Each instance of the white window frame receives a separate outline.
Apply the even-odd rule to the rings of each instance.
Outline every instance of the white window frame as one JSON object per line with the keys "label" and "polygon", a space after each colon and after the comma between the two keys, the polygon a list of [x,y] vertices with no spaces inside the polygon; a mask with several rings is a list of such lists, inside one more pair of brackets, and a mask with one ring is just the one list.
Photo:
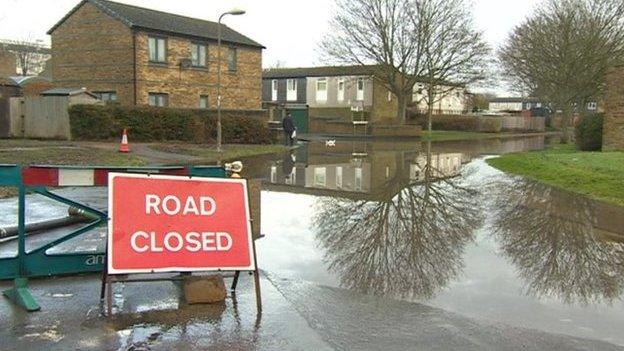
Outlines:
{"label": "white window frame", "polygon": [[205,94],[204,95],[200,95],[199,102],[199,108],[202,109],[207,109],[209,106],[209,96]]}
{"label": "white window frame", "polygon": [[270,177],[271,183],[275,184],[276,182],[277,184],[277,167],[275,166],[271,166],[271,170]]}
{"label": "white window frame", "polygon": [[[322,102],[326,102],[327,100],[328,81],[327,78],[318,78],[316,81],[316,101]],[[324,89],[320,91],[319,87],[320,83],[324,83]]]}
{"label": "white window frame", "polygon": [[287,101],[296,101],[297,99],[297,80],[295,79],[287,79]]}
{"label": "white window frame", "polygon": [[597,109],[597,102],[591,102],[587,103],[587,108],[588,110],[592,110],[592,111]]}
{"label": "white window frame", "polygon": [[167,41],[165,38],[154,36],[148,36],[148,58],[150,62],[157,63],[166,63],[167,59]]}
{"label": "white window frame", "polygon": [[168,107],[169,103],[169,94],[163,93],[149,93],[148,96],[148,103],[150,106],[157,107]]}
{"label": "white window frame", "polygon": [[317,186],[326,187],[326,180],[327,182],[326,173],[326,167],[316,167],[318,168],[314,168],[314,185]]}
{"label": "white window frame", "polygon": [[337,190],[338,189],[342,189],[343,185],[343,167],[341,166],[337,166],[336,168],[335,181]]}
{"label": "white window frame", "polygon": [[277,101],[278,99],[278,80],[272,80],[271,83],[272,92],[271,95],[271,100],[273,101]]}
{"label": "white window frame", "polygon": [[357,91],[356,96],[356,100],[359,101],[363,101],[364,99],[364,91],[365,87],[364,78],[360,77],[358,79],[357,77],[356,87]]}
{"label": "white window frame", "polygon": [[345,91],[345,80],[342,78],[338,80],[337,95],[337,100],[338,102],[342,102],[344,101]]}
{"label": "white window frame", "polygon": [[205,68],[206,66],[207,48],[206,44],[193,42],[191,44],[191,61],[193,67],[198,67]]}
{"label": "white window frame", "polygon": [[227,58],[228,70],[231,72],[237,71],[237,60],[238,52],[236,47],[229,47],[227,55],[228,55]]}
{"label": "white window frame", "polygon": [[112,102],[117,101],[117,95],[116,91],[101,91],[97,92],[93,92],[98,98],[100,100],[106,102]]}
{"label": "white window frame", "polygon": [[362,168],[358,167],[356,169],[355,167],[354,180],[354,185],[355,191],[361,191],[363,187],[363,172]]}

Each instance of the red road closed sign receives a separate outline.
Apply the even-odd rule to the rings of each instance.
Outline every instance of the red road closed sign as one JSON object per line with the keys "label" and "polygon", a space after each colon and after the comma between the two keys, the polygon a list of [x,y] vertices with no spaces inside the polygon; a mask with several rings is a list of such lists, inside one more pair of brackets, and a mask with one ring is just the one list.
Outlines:
{"label": "red road closed sign", "polygon": [[142,175],[110,173],[109,180],[108,270],[108,274],[224,270],[255,270],[247,189],[246,181],[241,179],[197,178],[174,176]]}

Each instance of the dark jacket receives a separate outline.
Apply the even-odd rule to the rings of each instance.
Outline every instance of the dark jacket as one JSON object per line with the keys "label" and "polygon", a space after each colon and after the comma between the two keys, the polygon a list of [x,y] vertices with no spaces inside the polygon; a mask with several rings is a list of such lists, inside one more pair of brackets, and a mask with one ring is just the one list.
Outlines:
{"label": "dark jacket", "polygon": [[294,131],[296,130],[292,117],[287,116],[283,118],[282,125],[282,126],[285,132],[290,134]]}

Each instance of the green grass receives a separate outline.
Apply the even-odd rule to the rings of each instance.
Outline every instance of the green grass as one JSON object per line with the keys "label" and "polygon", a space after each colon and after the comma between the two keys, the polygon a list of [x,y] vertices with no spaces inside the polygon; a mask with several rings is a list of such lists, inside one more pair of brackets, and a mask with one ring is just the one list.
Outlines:
{"label": "green grass", "polygon": [[624,152],[584,152],[576,151],[573,145],[555,145],[543,151],[509,154],[486,160],[490,165],[503,171],[519,175],[544,183],[586,195],[593,198],[624,206]]}
{"label": "green grass", "polygon": [[87,165],[110,166],[140,166],[145,165],[144,160],[131,154],[121,154],[115,151],[88,147],[75,144],[70,142],[52,141],[14,140],[0,140],[0,163],[9,164],[29,165],[36,164],[61,165]]}
{"label": "green grass", "polygon": [[499,138],[507,135],[504,133],[486,133],[476,132],[454,131],[449,131],[435,130],[431,132],[427,131],[422,131],[421,139],[427,141],[438,141],[461,140],[471,140],[484,139]]}
{"label": "green grass", "polygon": [[228,160],[253,156],[283,152],[287,148],[282,145],[246,145],[232,144],[224,145],[222,153],[217,152],[215,145],[181,144],[152,144],[150,148],[160,151],[172,153],[183,154],[199,157],[205,162],[213,162],[219,160]]}

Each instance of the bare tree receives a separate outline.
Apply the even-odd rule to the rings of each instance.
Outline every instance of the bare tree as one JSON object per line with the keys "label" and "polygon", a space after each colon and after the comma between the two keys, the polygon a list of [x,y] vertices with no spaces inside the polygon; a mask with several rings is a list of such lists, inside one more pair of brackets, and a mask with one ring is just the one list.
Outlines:
{"label": "bare tree", "polygon": [[563,111],[562,129],[564,135],[562,141],[567,143],[570,139],[569,127],[575,106],[580,107],[603,94],[606,74],[609,68],[621,62],[624,54],[624,3],[620,0],[549,0],[545,5],[537,9],[535,13],[523,23],[515,28],[499,52],[499,56],[504,71],[518,87],[528,94],[534,94],[546,103],[550,103],[557,110]]}
{"label": "bare tree", "polygon": [[595,228],[597,221],[597,213],[591,201],[575,194],[571,194],[534,182],[521,180],[498,184],[493,208],[494,216],[493,228],[503,253],[515,264],[520,275],[526,280],[528,293],[536,295],[555,296],[567,303],[579,302],[584,303],[599,301],[614,301],[620,299],[624,291],[624,243],[613,242],[599,236]]}
{"label": "bare tree", "polygon": [[413,1],[407,0],[337,0],[338,11],[331,23],[331,30],[321,45],[326,60],[346,64],[369,65],[375,65],[374,78],[383,84],[397,99],[397,120],[400,124],[405,122],[406,114],[406,106],[411,96],[413,87],[418,77],[422,75],[421,50],[415,37],[417,33],[410,18],[413,5]]}
{"label": "bare tree", "polygon": [[388,179],[387,188],[394,189],[398,183],[403,185],[394,196],[382,201],[351,200],[335,198],[321,198],[317,204],[314,222],[317,228],[317,238],[326,252],[325,257],[331,270],[338,273],[342,286],[370,294],[407,298],[431,298],[463,270],[463,253],[465,248],[473,239],[473,233],[482,221],[481,209],[475,199],[479,194],[478,190],[462,182],[461,178],[455,177],[443,170],[434,168],[429,144],[422,169],[423,173],[422,180],[405,179],[405,172],[397,171],[395,177]]}
{"label": "bare tree", "polygon": [[5,40],[0,42],[0,49],[13,53],[16,57],[18,69],[20,70],[20,74],[24,76],[39,74],[44,69],[46,61],[50,58],[50,49],[41,43],[27,39],[25,40]]}
{"label": "bare tree", "polygon": [[423,73],[419,81],[424,84],[424,99],[427,106],[428,131],[432,131],[432,117],[435,104],[457,89],[462,88],[485,79],[489,64],[490,47],[485,41],[481,32],[476,30],[474,24],[469,2],[465,0],[422,0],[416,1],[415,10],[411,12],[411,20],[418,33],[417,37],[420,42],[423,68]]}
{"label": "bare tree", "polygon": [[443,98],[445,91],[437,85],[453,83],[452,88],[465,85],[479,79],[484,74],[481,65],[487,56],[489,49],[483,40],[482,35],[473,28],[472,18],[466,0],[338,0],[338,11],[331,24],[332,30],[320,46],[328,60],[349,64],[372,65],[376,67],[374,74],[375,78],[397,97],[397,121],[403,123],[406,117],[406,105],[411,100],[414,84],[419,80],[436,89],[428,88],[431,93],[427,102],[431,110],[436,99]]}

